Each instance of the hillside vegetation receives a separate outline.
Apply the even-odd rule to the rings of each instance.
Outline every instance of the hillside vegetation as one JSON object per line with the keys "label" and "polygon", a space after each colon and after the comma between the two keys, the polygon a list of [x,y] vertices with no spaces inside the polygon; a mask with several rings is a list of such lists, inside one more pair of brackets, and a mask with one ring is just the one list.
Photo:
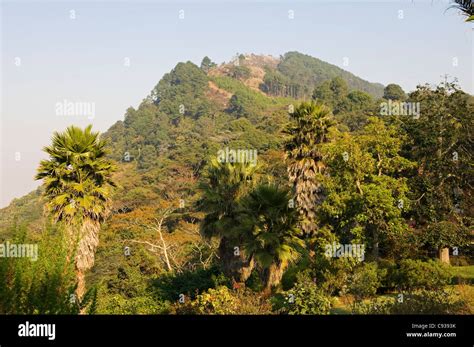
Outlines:
{"label": "hillside vegetation", "polygon": [[[0,285],[0,313],[23,313],[26,306],[32,313],[191,314],[244,314],[412,313],[414,307],[421,313],[473,313],[470,271],[472,266],[472,133],[473,97],[449,81],[436,86],[421,85],[407,95],[397,84],[383,85],[368,82],[333,65],[297,52],[289,52],[278,58],[242,54],[229,63],[217,65],[206,57],[200,67],[190,62],[180,63],[160,80],[137,108],[129,107],[124,117],[98,138],[90,132],[69,128],[65,149],[54,142],[49,153],[59,159],[41,163],[44,186],[0,210],[0,240],[40,241],[40,258],[36,264],[0,258],[0,277],[8,280]],[[95,228],[99,243],[89,240],[87,267],[74,267],[61,272],[65,259],[73,259],[63,239],[72,234],[88,235]],[[228,160],[229,149],[254,154],[255,163]],[[329,254],[338,245],[352,245],[359,253],[349,256]],[[83,146],[73,164],[67,151],[79,138]],[[404,102],[419,106],[420,114],[403,112]],[[381,108],[387,104],[400,106],[385,115]],[[406,294],[407,301],[399,305],[397,294]],[[446,264],[446,249],[450,255],[452,265]],[[36,273],[41,274],[39,284],[32,280]],[[12,295],[21,287],[19,296]]]}

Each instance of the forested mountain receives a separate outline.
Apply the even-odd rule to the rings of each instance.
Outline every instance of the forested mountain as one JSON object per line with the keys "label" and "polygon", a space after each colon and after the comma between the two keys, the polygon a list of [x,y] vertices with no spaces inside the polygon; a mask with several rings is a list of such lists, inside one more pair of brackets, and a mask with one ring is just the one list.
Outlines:
{"label": "forested mountain", "polygon": [[[180,63],[162,78],[137,108],[128,108],[123,119],[117,122],[100,138],[107,141],[107,158],[115,162],[116,170],[111,175],[116,187],[110,190],[110,214],[101,223],[100,240],[95,257],[95,264],[86,275],[87,287],[96,289],[96,311],[100,313],[328,313],[333,304],[330,298],[350,291],[354,297],[368,297],[406,285],[400,278],[421,267],[444,274],[437,283],[410,284],[410,289],[426,290],[449,283],[452,276],[440,264],[422,261],[437,257],[444,248],[455,247],[462,255],[459,261],[470,265],[469,228],[472,224],[472,125],[473,98],[450,83],[436,87],[422,86],[408,95],[397,86],[370,83],[333,65],[297,52],[290,52],[277,59],[269,56],[239,55],[230,62],[218,65],[206,57],[200,67],[190,62]],[[48,219],[43,211],[46,198],[41,188],[0,210],[0,240],[10,239],[24,229],[27,238],[37,239]],[[350,260],[331,261],[321,256],[324,245],[338,243],[365,245],[370,263],[362,265]],[[222,165],[215,162],[217,154],[228,149],[255,151],[256,166]],[[419,115],[400,112],[381,115],[381,104],[408,102],[421,104]],[[286,290],[296,296],[315,295],[316,306],[294,308],[281,296]],[[360,288],[352,272],[370,282],[369,288]],[[442,131],[442,141],[432,133],[433,121]],[[388,313],[397,313],[397,308],[386,308]],[[456,162],[451,161],[453,152],[457,153]],[[71,290],[63,282],[65,294]],[[227,259],[235,252],[237,259]],[[306,225],[298,218],[305,216]]]}
{"label": "forested mountain", "polygon": [[378,83],[370,83],[334,65],[325,62],[316,58],[296,52],[288,52],[282,56],[278,64],[275,69],[268,69],[263,82],[262,89],[276,95],[289,95],[296,98],[311,97],[314,88],[319,85],[336,77],[339,77],[345,80],[350,90],[358,90],[366,92],[375,97],[382,97],[384,86]]}
{"label": "forested mountain", "polygon": [[[131,107],[126,111],[124,120],[113,125],[103,136],[110,141],[109,146],[110,154],[113,159],[124,164],[134,163],[134,170],[138,171],[155,166],[167,166],[172,162],[183,164],[194,170],[199,170],[210,155],[214,153],[223,145],[235,148],[254,148],[260,151],[280,148],[282,138],[279,132],[288,120],[288,106],[304,95],[293,96],[289,91],[287,97],[282,97],[276,90],[291,90],[295,85],[298,90],[306,90],[306,97],[310,99],[315,87],[330,82],[333,77],[341,77],[350,89],[362,90],[380,98],[383,94],[383,85],[371,84],[335,66],[309,56],[296,52],[288,52],[278,59],[270,56],[242,55],[230,62],[218,66],[214,64],[211,68],[199,67],[190,62],[178,63],[174,69],[163,77],[137,109]],[[34,209],[33,201],[40,196],[39,192],[14,200],[10,206],[0,211],[0,223],[10,222],[13,214],[12,209]],[[275,76],[281,76],[284,80],[277,87],[269,81]],[[23,216],[31,220],[41,214],[37,209]]]}

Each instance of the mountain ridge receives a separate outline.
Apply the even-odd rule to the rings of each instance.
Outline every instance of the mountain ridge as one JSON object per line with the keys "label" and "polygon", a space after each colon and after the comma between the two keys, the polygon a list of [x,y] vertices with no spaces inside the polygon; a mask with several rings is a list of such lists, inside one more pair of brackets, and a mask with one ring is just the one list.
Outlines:
{"label": "mountain ridge", "polygon": [[[296,52],[289,52],[278,57],[252,53],[239,55],[230,61],[211,67],[207,72],[191,62],[180,62],[168,73],[163,76],[152,91],[137,108],[130,107],[126,112],[124,118],[111,125],[103,135],[110,141],[111,156],[120,163],[124,163],[124,155],[128,153],[132,162],[137,163],[136,170],[149,169],[153,164],[149,157],[160,157],[180,146],[184,138],[174,133],[176,129],[168,128],[170,120],[173,127],[190,126],[186,117],[204,123],[209,121],[208,116],[214,117],[218,113],[229,122],[230,127],[206,136],[220,146],[233,141],[240,146],[254,143],[256,138],[265,138],[266,145],[259,150],[277,149],[280,142],[272,133],[281,128],[287,119],[287,106],[301,97],[310,98],[309,92],[316,85],[339,73],[344,77],[366,83],[365,90],[384,86],[365,81],[349,72],[311,56]],[[312,79],[305,87],[309,95],[294,95],[271,92],[267,83],[272,73],[282,74],[288,84],[286,89],[303,85],[298,76],[305,75],[312,69],[325,67],[330,69],[326,74],[311,77]],[[28,205],[29,216],[39,216],[39,212],[32,208],[33,201],[40,198],[38,189],[22,197],[17,198],[4,208],[0,209],[0,227],[5,228],[12,220],[8,215],[17,208]],[[195,169],[204,165],[205,157],[200,155],[198,160],[191,160],[191,166]],[[26,197],[34,199],[27,204],[23,201]],[[294,68],[301,69],[302,73],[295,73]],[[261,123],[265,123],[266,128],[263,132]],[[242,137],[246,131],[252,135]],[[170,156],[167,160],[172,160],[177,157]],[[206,124],[196,124],[205,128]],[[210,153],[208,148],[205,155]],[[217,146],[212,150],[217,151]]]}

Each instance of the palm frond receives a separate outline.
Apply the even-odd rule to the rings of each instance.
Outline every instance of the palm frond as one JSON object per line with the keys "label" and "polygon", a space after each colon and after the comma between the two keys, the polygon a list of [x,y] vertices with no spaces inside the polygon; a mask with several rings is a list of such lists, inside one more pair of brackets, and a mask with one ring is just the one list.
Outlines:
{"label": "palm frond", "polygon": [[463,15],[467,17],[466,22],[469,22],[474,20],[474,4],[472,0],[454,0],[454,3],[449,7],[451,8],[455,8],[459,10]]}

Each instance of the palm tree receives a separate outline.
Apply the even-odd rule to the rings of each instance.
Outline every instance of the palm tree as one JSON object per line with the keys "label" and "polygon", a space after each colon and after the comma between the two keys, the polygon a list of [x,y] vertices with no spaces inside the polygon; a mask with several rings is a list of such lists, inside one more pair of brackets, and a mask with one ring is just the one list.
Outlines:
{"label": "palm tree", "polygon": [[253,185],[258,167],[253,166],[248,163],[221,163],[214,159],[208,164],[204,179],[200,186],[203,196],[199,204],[202,211],[206,213],[201,225],[201,231],[204,236],[209,238],[214,237],[220,237],[219,256],[224,272],[230,277],[239,282],[244,282],[250,275],[254,267],[253,259],[247,257],[241,248],[242,241],[239,235],[234,232],[237,221],[237,202]]}
{"label": "palm tree", "polygon": [[241,205],[243,209],[239,228],[244,239],[244,248],[249,255],[253,257],[263,272],[263,277],[265,284],[265,292],[269,293],[271,289],[280,283],[283,275],[289,264],[298,259],[304,246],[300,229],[298,227],[300,216],[297,211],[289,206],[290,196],[288,190],[272,185],[259,185],[244,198]]}
{"label": "palm tree", "polygon": [[95,253],[99,240],[100,223],[104,221],[109,212],[110,194],[110,186],[116,186],[111,179],[111,175],[115,168],[111,162],[107,159],[105,150],[106,142],[99,138],[99,133],[90,131],[93,126],[89,125],[84,130],[75,126],[70,126],[63,132],[55,132],[52,138],[52,145],[43,149],[50,157],[46,160],[41,160],[35,179],[43,179],[44,193],[48,201],[47,208],[55,221],[64,223],[67,227],[71,253],[72,247],[76,247],[75,264],[78,285],[77,290],[77,296],[81,299],[85,291],[85,272],[93,266]]}
{"label": "palm tree", "polygon": [[329,133],[334,124],[334,120],[330,111],[327,107],[318,104],[303,102],[291,115],[294,120],[286,129],[285,132],[289,137],[285,143],[286,157],[288,164],[288,171],[289,179],[295,191],[295,203],[303,218],[301,227],[306,236],[314,235],[317,229],[316,214],[316,208],[323,200],[324,196],[321,181],[321,176],[324,170],[323,158],[321,147],[323,144],[329,141]]}
{"label": "palm tree", "polygon": [[467,17],[466,22],[469,22],[474,21],[474,3],[470,0],[454,0],[454,4],[450,7],[453,7],[459,9],[463,15]]}

